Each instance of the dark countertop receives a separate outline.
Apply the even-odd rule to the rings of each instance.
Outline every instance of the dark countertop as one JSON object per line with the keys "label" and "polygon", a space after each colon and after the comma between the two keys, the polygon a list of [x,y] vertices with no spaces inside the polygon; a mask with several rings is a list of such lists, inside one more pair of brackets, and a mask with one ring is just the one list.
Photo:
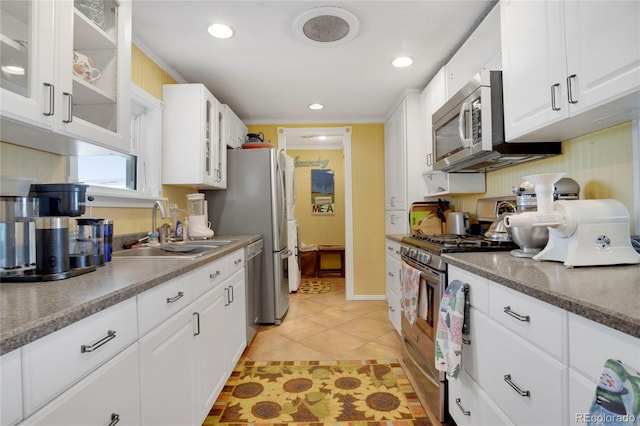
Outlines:
{"label": "dark countertop", "polygon": [[479,252],[474,253],[452,253],[442,255],[446,262],[550,304],[638,338],[640,338],[640,265],[584,267],[567,268],[560,262],[538,261],[513,257],[507,252]]}
{"label": "dark countertop", "polygon": [[146,259],[116,258],[100,267],[96,271],[64,280],[48,282],[20,283],[0,282],[0,355],[4,354],[143,292],[187,272],[198,268],[262,238],[260,235],[216,235],[216,239],[234,240],[233,242],[195,259],[176,259],[172,258]]}

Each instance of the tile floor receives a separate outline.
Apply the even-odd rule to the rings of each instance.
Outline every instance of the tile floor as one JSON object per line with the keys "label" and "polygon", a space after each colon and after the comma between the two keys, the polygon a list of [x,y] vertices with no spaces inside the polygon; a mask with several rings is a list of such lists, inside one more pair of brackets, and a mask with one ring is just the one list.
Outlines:
{"label": "tile floor", "polygon": [[[240,361],[248,360],[263,361],[386,359],[396,359],[402,362],[401,343],[400,337],[389,321],[386,301],[354,301],[346,300],[344,278],[321,278],[331,282],[331,291],[323,294],[291,294],[289,312],[282,324],[278,326],[261,326]],[[433,415],[429,413],[433,425],[441,425]]]}

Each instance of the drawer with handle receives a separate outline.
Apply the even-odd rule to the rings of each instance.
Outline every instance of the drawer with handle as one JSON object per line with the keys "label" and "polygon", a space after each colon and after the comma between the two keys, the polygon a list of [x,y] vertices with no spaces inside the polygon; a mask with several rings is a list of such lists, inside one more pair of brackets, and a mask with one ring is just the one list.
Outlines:
{"label": "drawer with handle", "polygon": [[240,249],[224,257],[227,263],[225,269],[227,273],[224,279],[230,276],[237,271],[245,267],[245,258],[244,249]]}
{"label": "drawer with handle", "polygon": [[198,278],[200,270],[198,269],[187,273],[148,290],[142,293],[137,296],[138,310],[139,322],[138,320],[139,335],[142,336],[177,312],[187,306],[197,298],[198,288]]}
{"label": "drawer with handle", "polygon": [[568,320],[566,311],[493,282],[489,289],[489,308],[490,316],[500,324],[522,337],[526,340],[567,364],[568,356],[566,343],[568,339]]}
{"label": "drawer with handle", "polygon": [[29,415],[44,404],[105,362],[137,339],[137,311],[135,297],[127,300],[95,314],[22,347],[24,402],[25,415]]}
{"label": "drawer with handle", "polygon": [[472,326],[475,330],[475,338],[472,344],[476,346],[475,358],[476,366],[474,378],[479,385],[516,425],[558,425],[565,424],[567,406],[562,402],[567,392],[567,382],[568,368],[563,364],[485,315],[479,314],[472,317]]}

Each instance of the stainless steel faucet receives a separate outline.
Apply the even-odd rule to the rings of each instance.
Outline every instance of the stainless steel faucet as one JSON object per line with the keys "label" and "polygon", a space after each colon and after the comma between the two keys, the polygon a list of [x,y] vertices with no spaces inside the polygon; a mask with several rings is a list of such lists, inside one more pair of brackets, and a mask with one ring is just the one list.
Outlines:
{"label": "stainless steel faucet", "polygon": [[166,218],[164,209],[163,204],[160,200],[156,200],[153,205],[152,212],[152,231],[150,232],[154,233],[158,232],[157,229],[157,223],[156,218],[158,209],[160,210],[161,218],[164,219]]}

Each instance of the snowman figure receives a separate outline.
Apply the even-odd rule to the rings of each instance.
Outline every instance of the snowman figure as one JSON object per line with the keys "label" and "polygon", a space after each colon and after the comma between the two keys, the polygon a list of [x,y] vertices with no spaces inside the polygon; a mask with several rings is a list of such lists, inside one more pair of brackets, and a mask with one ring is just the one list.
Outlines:
{"label": "snowman figure", "polygon": [[610,359],[606,362],[597,387],[595,397],[590,412],[592,419],[598,419],[589,423],[589,425],[636,425],[637,416],[640,409],[640,378],[628,372],[625,368],[623,364],[618,361]]}

